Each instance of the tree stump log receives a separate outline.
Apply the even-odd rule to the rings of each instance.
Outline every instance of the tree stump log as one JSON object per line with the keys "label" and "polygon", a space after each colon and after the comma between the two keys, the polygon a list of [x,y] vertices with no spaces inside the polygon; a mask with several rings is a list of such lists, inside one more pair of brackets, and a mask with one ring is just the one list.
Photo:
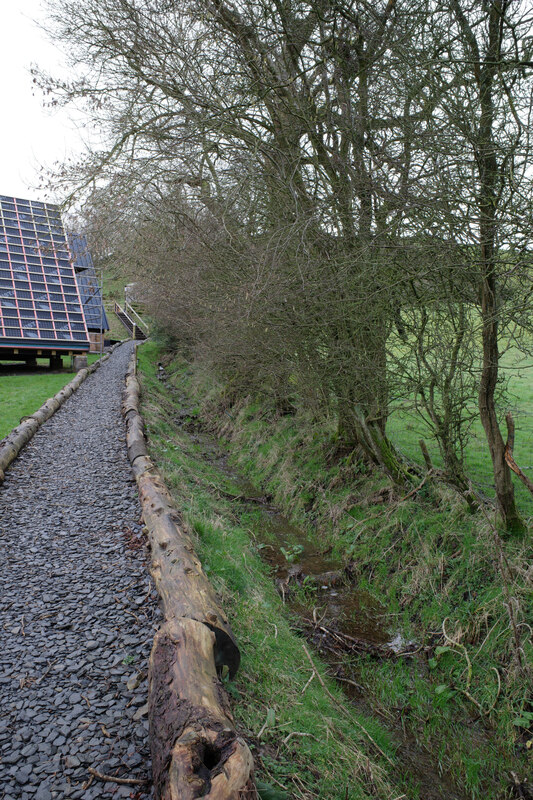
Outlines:
{"label": "tree stump log", "polygon": [[151,549],[151,572],[161,599],[165,622],[155,638],[150,659],[149,678],[149,719],[155,796],[157,800],[186,800],[203,796],[212,800],[251,800],[257,797],[253,776],[253,760],[249,750],[234,728],[225,691],[219,677],[221,669],[227,666],[230,678],[237,672],[240,660],[239,649],[228,621],[195,553],[192,540],[183,528],[165,483],[147,453],[143,421],[138,412],[140,386],[135,374],[136,354],[127,371],[123,410],[126,421],[128,454],[137,483],[142,510]]}
{"label": "tree stump log", "polygon": [[217,675],[213,654],[215,635],[206,625],[191,619],[180,619],[167,622],[156,635],[150,659],[149,678],[149,708],[155,796],[164,800],[190,800],[201,797],[211,800],[243,800],[257,797],[252,777],[253,761],[248,747],[235,731],[224,690]]}

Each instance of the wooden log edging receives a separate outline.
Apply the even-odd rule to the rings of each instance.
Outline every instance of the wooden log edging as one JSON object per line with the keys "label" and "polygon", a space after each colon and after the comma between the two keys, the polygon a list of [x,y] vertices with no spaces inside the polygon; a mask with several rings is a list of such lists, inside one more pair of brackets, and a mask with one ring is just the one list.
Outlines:
{"label": "wooden log edging", "polygon": [[55,395],[47,400],[36,412],[25,419],[0,442],[0,486],[5,478],[5,472],[23,448],[33,437],[42,424],[48,420],[79,387],[104,361],[108,360],[112,352],[123,343],[119,342],[112,347],[103,357],[89,367],[81,369],[71,381],[67,384]]}
{"label": "wooden log edging", "polygon": [[228,621],[194,551],[193,541],[180,524],[180,518],[161,475],[147,453],[143,421],[139,413],[140,386],[136,374],[136,351],[127,370],[123,410],[126,422],[126,441],[133,473],[137,482],[142,511],[151,550],[151,572],[161,599],[164,623],[155,636],[149,664],[148,693],[150,736],[153,778],[156,800],[190,800],[201,797],[211,800],[254,800],[258,797],[253,778],[253,758],[247,745],[235,730],[226,693],[220,679],[220,671],[226,666],[232,678],[238,668],[240,659],[239,649]]}

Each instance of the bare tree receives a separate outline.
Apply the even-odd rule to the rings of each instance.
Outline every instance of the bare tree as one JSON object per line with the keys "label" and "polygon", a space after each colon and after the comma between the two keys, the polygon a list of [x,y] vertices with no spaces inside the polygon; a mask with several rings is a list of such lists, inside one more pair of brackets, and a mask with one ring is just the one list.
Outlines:
{"label": "bare tree", "polygon": [[[130,195],[124,212],[134,232],[133,262],[151,247],[154,304],[165,324],[244,385],[271,391],[280,409],[291,407],[293,394],[310,397],[337,414],[339,445],[357,449],[402,481],[408,477],[406,466],[385,434],[390,398],[405,400],[412,391],[432,425],[450,475],[464,487],[461,449],[469,419],[469,394],[480,361],[479,409],[491,451],[499,507],[508,529],[521,530],[494,399],[499,378],[499,351],[507,320],[523,329],[530,297],[520,290],[520,278],[529,268],[527,231],[519,217],[530,196],[528,173],[528,13],[518,0],[439,0],[435,1],[293,0],[184,0],[54,0],[50,3],[57,38],[68,46],[81,78],[54,88],[65,101],[81,104],[102,126],[109,147],[61,177],[82,187],[116,187],[115,197]],[[476,354],[476,319],[481,319],[482,353]],[[406,365],[416,365],[419,381],[406,380]],[[449,346],[433,346],[440,329]]]}
{"label": "bare tree", "polygon": [[446,92],[433,121],[434,144],[442,142],[432,156],[442,171],[435,183],[439,195],[448,205],[441,217],[449,227],[455,242],[463,246],[462,264],[473,277],[473,304],[479,309],[482,347],[478,405],[491,455],[497,500],[507,530],[522,533],[526,529],[516,506],[510,471],[505,460],[505,443],[500,426],[495,398],[500,376],[500,348],[512,333],[509,321],[515,322],[525,299],[519,284],[530,280],[530,232],[522,215],[531,199],[531,183],[527,168],[529,153],[529,121],[531,110],[531,82],[528,77],[531,66],[527,52],[532,15],[526,5],[512,0],[497,0],[479,3],[468,0],[451,0],[438,8],[436,24],[447,31],[442,60],[438,67],[448,82],[450,74],[455,76],[453,92]]}

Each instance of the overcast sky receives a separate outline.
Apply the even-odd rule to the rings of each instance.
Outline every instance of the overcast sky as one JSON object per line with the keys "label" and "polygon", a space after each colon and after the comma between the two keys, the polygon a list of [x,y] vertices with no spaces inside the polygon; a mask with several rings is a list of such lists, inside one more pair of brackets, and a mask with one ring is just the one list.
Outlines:
{"label": "overcast sky", "polygon": [[33,86],[30,68],[33,63],[52,73],[63,72],[61,53],[55,48],[33,20],[45,18],[40,0],[0,0],[0,99],[2,111],[2,121],[0,127],[0,194],[32,199],[62,199],[47,197],[39,187],[41,169],[82,151],[83,145],[81,136],[65,109],[52,112],[43,108],[42,93]]}

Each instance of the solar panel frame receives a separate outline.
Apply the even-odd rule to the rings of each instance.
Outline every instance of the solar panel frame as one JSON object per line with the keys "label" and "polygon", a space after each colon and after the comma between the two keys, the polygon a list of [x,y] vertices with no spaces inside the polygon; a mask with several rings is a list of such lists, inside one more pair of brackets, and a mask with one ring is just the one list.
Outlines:
{"label": "solar panel frame", "polygon": [[[89,350],[89,337],[82,309],[81,299],[59,209],[56,205],[0,195],[0,347],[29,349],[42,348],[83,352]],[[83,317],[82,327],[79,327],[79,314]]]}
{"label": "solar panel frame", "polygon": [[72,256],[85,319],[89,331],[109,331],[109,323],[103,305],[100,287],[97,279],[96,272],[90,251],[89,251],[87,238],[85,234],[67,232],[67,239]]}

